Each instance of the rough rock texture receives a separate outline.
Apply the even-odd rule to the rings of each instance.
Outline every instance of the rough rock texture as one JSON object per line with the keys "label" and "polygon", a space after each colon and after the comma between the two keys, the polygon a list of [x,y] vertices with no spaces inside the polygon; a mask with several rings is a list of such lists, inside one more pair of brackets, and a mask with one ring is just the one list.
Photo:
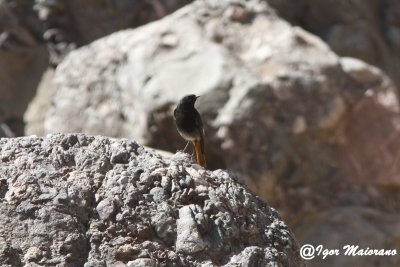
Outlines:
{"label": "rough rock texture", "polygon": [[186,154],[178,153],[168,160],[132,141],[72,134],[49,135],[44,138],[26,137],[0,140],[0,261],[3,266],[107,266],[210,266],[214,264],[222,266],[304,266],[299,257],[297,245],[290,231],[275,211],[237,182],[235,177],[222,170],[208,171],[191,162]]}
{"label": "rough rock texture", "polygon": [[329,0],[325,1],[317,0],[301,0],[297,1],[287,0],[267,0],[273,7],[277,9],[280,15],[291,22],[319,36],[325,40],[335,52],[343,56],[349,56],[358,58],[384,69],[392,79],[400,86],[400,78],[397,71],[400,67],[400,2],[396,0],[375,0],[367,1],[361,0],[343,1]]}
{"label": "rough rock texture", "polygon": [[[266,4],[253,1],[210,1],[196,2],[161,20],[135,30],[120,32],[95,42],[70,54],[56,71],[56,88],[51,109],[47,115],[45,127],[47,131],[81,131],[104,135],[133,137],[149,145],[173,151],[184,148],[184,143],[176,132],[171,113],[178,99],[188,93],[201,94],[198,104],[206,127],[206,144],[207,162],[211,168],[225,167],[240,172],[256,193],[277,206],[297,232],[301,241],[327,243],[353,219],[361,222],[360,227],[353,227],[345,234],[337,236],[344,242],[351,239],[375,247],[397,248],[400,234],[398,220],[376,221],[373,216],[363,216],[366,206],[386,218],[395,218],[399,212],[398,197],[400,180],[399,104],[394,84],[382,71],[357,59],[337,56],[323,41],[299,28],[292,26],[275,15]],[[366,267],[376,263],[386,266],[397,266],[396,258],[379,258],[373,263],[364,257]],[[333,265],[354,266],[353,259],[348,257]],[[314,260],[310,266],[332,266],[331,262]],[[335,224],[329,225],[322,222],[337,213]],[[354,213],[347,212],[347,206],[354,206]],[[366,224],[373,228],[369,236]],[[377,229],[394,229],[392,232]]]}

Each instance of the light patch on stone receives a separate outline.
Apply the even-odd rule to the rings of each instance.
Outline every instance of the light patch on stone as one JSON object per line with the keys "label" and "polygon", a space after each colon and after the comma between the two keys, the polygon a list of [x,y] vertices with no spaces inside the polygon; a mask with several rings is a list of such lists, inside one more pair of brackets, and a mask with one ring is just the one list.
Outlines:
{"label": "light patch on stone", "polygon": [[333,99],[333,100],[330,104],[329,108],[328,109],[328,114],[321,119],[319,123],[319,127],[325,129],[333,127],[340,119],[343,115],[345,113],[346,107],[345,103],[342,97],[338,96]]}
{"label": "light patch on stone", "polygon": [[378,102],[385,107],[394,111],[397,112],[399,111],[399,105],[398,100],[396,94],[392,91],[387,90],[379,92],[378,92],[376,96]]}
{"label": "light patch on stone", "polygon": [[297,116],[293,124],[292,132],[295,134],[300,134],[306,131],[307,127],[307,123],[304,117],[302,116]]}

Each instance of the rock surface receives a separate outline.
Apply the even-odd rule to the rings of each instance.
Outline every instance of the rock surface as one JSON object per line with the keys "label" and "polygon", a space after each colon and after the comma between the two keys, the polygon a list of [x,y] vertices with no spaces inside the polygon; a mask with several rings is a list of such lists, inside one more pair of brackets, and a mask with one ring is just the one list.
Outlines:
{"label": "rock surface", "polygon": [[340,55],[345,56],[355,57],[374,65],[386,71],[399,88],[400,85],[400,78],[397,71],[400,67],[400,2],[396,0],[365,1],[361,0],[349,1],[341,1],[329,0],[325,1],[313,0],[301,0],[297,1],[285,0],[267,0],[277,10],[282,17],[299,26],[319,36],[327,42],[334,51]]}
{"label": "rock surface", "polygon": [[112,266],[210,266],[214,264],[223,266],[304,266],[299,257],[297,245],[290,231],[275,211],[237,182],[235,177],[222,170],[208,171],[191,162],[186,154],[178,153],[167,159],[131,141],[79,134],[60,134],[43,137],[26,137],[0,140],[0,261],[3,266]]}

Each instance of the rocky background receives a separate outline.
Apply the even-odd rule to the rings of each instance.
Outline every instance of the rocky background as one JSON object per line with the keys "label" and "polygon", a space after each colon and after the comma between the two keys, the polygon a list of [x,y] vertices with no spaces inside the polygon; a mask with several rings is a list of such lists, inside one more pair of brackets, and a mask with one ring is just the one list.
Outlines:
{"label": "rocky background", "polygon": [[[175,130],[171,113],[179,98],[188,93],[202,94],[197,104],[205,122],[207,160],[211,169],[226,168],[239,174],[253,191],[279,210],[301,243],[322,244],[327,248],[339,248],[348,243],[362,247],[394,249],[400,247],[400,140],[400,108],[398,98],[400,55],[400,3],[394,0],[362,1],[271,0],[267,1],[170,1],[166,0],[140,1],[0,1],[1,89],[0,131],[3,136],[38,135],[55,132],[79,132],[129,138],[149,146],[174,152],[185,145]],[[400,266],[400,257],[330,257],[324,260],[317,258],[308,262],[308,266]],[[120,30],[145,25],[135,29]]]}

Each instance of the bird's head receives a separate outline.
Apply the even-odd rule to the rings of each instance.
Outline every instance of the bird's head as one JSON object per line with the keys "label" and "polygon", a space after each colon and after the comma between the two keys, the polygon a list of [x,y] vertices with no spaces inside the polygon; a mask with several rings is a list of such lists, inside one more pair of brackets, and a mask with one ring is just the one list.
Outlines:
{"label": "bird's head", "polygon": [[194,105],[196,101],[200,96],[197,96],[193,94],[189,95],[184,96],[182,99],[181,99],[179,104],[188,105]]}

